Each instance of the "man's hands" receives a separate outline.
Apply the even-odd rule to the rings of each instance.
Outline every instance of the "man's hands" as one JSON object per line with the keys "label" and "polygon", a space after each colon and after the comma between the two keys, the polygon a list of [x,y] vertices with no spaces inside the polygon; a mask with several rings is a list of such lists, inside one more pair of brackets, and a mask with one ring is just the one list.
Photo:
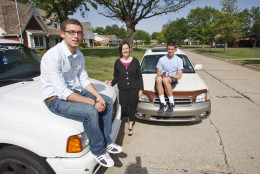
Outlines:
{"label": "man's hands", "polygon": [[106,102],[105,101],[101,96],[100,94],[99,96],[97,96],[96,100],[97,102],[94,107],[95,107],[98,112],[103,112],[106,108]]}

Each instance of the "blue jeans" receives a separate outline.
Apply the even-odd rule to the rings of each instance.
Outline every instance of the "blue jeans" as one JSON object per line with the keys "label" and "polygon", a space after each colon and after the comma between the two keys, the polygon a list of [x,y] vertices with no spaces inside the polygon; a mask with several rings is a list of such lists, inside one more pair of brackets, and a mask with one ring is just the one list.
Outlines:
{"label": "blue jeans", "polygon": [[[106,102],[106,108],[104,112],[100,113],[97,111],[95,107],[89,104],[68,101],[57,98],[58,99],[53,100],[46,104],[50,111],[58,115],[71,119],[83,122],[83,126],[87,136],[89,140],[90,149],[93,154],[98,156],[106,151],[106,146],[112,143],[110,136],[112,123],[112,117],[113,101],[110,97],[100,94]],[[95,100],[94,96],[85,90],[80,91],[82,92],[77,91],[73,91],[81,95]]]}

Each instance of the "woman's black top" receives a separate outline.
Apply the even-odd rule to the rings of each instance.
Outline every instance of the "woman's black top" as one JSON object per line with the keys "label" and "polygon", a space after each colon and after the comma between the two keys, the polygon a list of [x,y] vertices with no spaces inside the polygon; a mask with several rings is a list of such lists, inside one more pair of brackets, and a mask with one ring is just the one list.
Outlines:
{"label": "woman's black top", "polygon": [[138,60],[135,58],[133,58],[131,62],[128,66],[129,67],[124,66],[121,62],[119,57],[115,62],[114,67],[114,78],[112,81],[112,86],[114,86],[117,82],[118,86],[118,89],[136,89],[143,90],[143,81],[141,72],[140,68],[140,64]]}

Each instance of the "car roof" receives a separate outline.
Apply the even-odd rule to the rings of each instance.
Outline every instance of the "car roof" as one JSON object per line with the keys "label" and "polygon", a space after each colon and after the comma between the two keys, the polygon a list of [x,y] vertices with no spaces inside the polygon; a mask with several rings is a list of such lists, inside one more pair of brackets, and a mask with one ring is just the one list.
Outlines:
{"label": "car roof", "polygon": [[17,41],[5,39],[0,39],[0,44],[24,44],[22,43]]}
{"label": "car roof", "polygon": [[[154,48],[148,48],[145,53],[145,55],[154,55],[163,54],[167,54],[167,52],[166,47],[156,47]],[[175,54],[178,54],[187,55],[183,52],[178,48],[177,47]]]}

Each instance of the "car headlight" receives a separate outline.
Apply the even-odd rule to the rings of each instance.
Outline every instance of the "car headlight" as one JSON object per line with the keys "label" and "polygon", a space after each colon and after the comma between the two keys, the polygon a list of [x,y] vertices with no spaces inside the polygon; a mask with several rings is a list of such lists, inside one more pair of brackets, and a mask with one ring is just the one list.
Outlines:
{"label": "car headlight", "polygon": [[85,132],[83,132],[80,134],[69,137],[67,141],[67,145],[66,152],[69,153],[77,153],[81,152],[87,148],[89,144],[89,141],[87,137]]}
{"label": "car headlight", "polygon": [[145,102],[150,103],[150,101],[149,97],[145,94],[143,94],[139,99],[140,102]]}
{"label": "car headlight", "polygon": [[210,100],[210,97],[209,92],[205,92],[207,93],[202,93],[198,95],[197,96],[195,102],[195,103],[199,103],[204,102]]}

